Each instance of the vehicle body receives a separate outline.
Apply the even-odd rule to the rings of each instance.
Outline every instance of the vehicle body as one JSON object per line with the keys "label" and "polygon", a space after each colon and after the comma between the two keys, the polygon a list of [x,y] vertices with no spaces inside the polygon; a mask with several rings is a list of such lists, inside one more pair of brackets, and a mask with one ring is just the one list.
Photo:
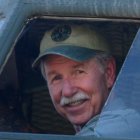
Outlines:
{"label": "vehicle body", "polygon": [[[67,135],[49,135],[53,133],[59,134],[65,131],[64,134],[73,134],[73,130],[68,123],[60,119],[52,106],[50,99],[49,94],[46,95],[47,89],[46,84],[40,76],[39,71],[32,70],[31,65],[37,55],[39,50],[38,46],[41,38],[45,30],[48,30],[53,25],[59,23],[75,22],[79,24],[85,22],[100,27],[103,32],[107,33],[107,37],[112,41],[112,48],[118,64],[118,76],[106,106],[103,110],[106,110],[113,101],[113,97],[117,95],[127,101],[128,107],[132,107],[139,111],[139,103],[140,95],[138,94],[140,90],[139,82],[140,74],[140,32],[137,33],[140,23],[140,0],[84,0],[46,0],[0,0],[1,5],[0,6],[0,90],[7,89],[12,86],[16,91],[16,95],[18,94],[18,100],[22,110],[26,121],[32,124],[38,123],[38,125],[32,125],[36,128],[42,124],[41,130],[37,129],[33,129],[34,133],[48,133],[46,134],[30,134],[6,132],[0,132],[0,140],[5,138],[10,139],[38,139],[42,140],[47,139],[64,139],[97,139],[109,139],[105,137],[98,138],[94,138],[91,136],[83,137],[79,137]],[[51,131],[57,126],[50,123],[55,121],[59,123],[57,130]],[[13,98],[12,107],[18,105],[13,103],[17,100]],[[40,107],[42,112],[45,116],[38,116],[40,113]],[[59,119],[52,119],[56,114]],[[52,124],[52,128],[46,128],[46,125],[51,126]],[[47,121],[42,121],[46,116]],[[60,131],[59,128],[65,126]],[[38,102],[46,102],[41,104]],[[50,117],[53,121],[49,121]],[[115,137],[113,139],[121,139]],[[40,117],[38,122],[38,117]],[[123,64],[123,67],[120,69]]]}

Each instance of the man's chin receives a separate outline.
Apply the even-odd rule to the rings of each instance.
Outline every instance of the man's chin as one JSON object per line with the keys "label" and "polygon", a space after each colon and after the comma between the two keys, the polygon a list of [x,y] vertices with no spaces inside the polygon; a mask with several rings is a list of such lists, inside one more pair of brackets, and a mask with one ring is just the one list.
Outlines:
{"label": "man's chin", "polygon": [[82,120],[79,119],[75,120],[77,119],[73,120],[70,120],[71,123],[76,126],[83,126],[87,123],[89,119],[84,120],[80,119]]}
{"label": "man's chin", "polygon": [[70,116],[66,118],[74,125],[80,126],[84,126],[90,119],[93,119],[91,118],[97,115],[87,114],[89,115],[85,114],[80,114],[82,115],[74,116]]}

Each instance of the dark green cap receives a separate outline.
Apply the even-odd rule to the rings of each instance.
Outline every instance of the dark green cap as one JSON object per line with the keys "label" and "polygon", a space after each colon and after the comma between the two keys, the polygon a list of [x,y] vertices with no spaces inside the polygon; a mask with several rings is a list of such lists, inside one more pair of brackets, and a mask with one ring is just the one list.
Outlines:
{"label": "dark green cap", "polygon": [[55,54],[60,55],[79,62],[87,60],[96,55],[97,53],[102,52],[110,53],[110,49],[108,44],[104,38],[100,35],[94,29],[87,25],[60,25],[58,26],[57,26],[50,31],[46,32],[41,42],[39,55],[33,64],[33,67],[35,67],[39,64],[41,59],[49,55],[50,54]]}

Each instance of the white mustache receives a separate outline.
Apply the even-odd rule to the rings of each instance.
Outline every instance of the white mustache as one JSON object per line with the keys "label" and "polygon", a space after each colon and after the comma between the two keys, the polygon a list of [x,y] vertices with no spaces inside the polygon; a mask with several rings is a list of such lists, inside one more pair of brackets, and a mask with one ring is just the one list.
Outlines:
{"label": "white mustache", "polygon": [[89,99],[89,96],[83,92],[78,92],[78,93],[71,97],[65,97],[63,96],[60,101],[60,105],[62,106],[66,105],[79,101]]}

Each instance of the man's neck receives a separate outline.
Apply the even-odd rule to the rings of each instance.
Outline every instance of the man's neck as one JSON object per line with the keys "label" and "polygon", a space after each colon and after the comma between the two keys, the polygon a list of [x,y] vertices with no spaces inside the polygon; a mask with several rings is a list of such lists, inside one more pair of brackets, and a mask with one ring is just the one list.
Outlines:
{"label": "man's neck", "polygon": [[80,130],[81,132],[81,130],[84,126],[86,124],[81,125],[77,125],[73,124],[73,126],[77,134]]}
{"label": "man's neck", "polygon": [[75,128],[76,133],[80,132],[83,127],[87,124],[94,120],[98,120],[99,119],[99,115],[97,115],[95,116],[88,121],[87,123],[80,125],[73,124],[74,130]]}
{"label": "man's neck", "polygon": [[73,125],[74,128],[76,132],[77,133],[83,128],[79,125]]}

